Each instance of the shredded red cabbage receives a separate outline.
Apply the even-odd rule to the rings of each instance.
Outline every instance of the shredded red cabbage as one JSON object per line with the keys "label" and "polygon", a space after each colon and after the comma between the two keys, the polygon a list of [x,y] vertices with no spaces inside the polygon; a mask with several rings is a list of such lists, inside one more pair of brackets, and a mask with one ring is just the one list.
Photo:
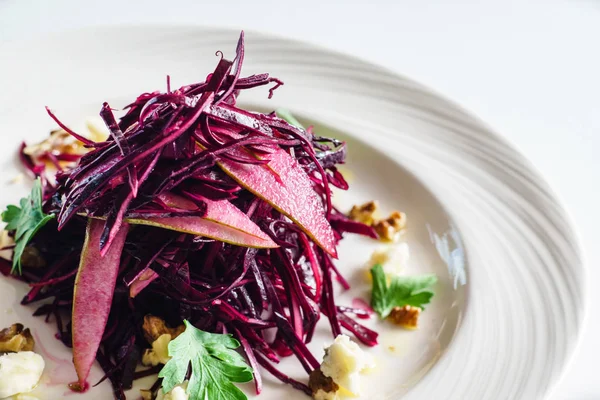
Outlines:
{"label": "shredded red cabbage", "polygon": [[[282,381],[310,395],[307,385],[290,378],[276,368],[280,357],[293,354],[308,374],[320,364],[307,348],[322,313],[328,320],[334,337],[346,329],[367,346],[376,344],[378,335],[353,319],[359,311],[335,305],[333,276],[347,285],[335,267],[331,253],[310,226],[302,226],[275,204],[256,194],[259,190],[250,181],[240,182],[224,165],[269,169],[282,152],[301,168],[319,201],[335,244],[348,232],[377,237],[372,228],[350,220],[331,205],[331,185],[345,190],[349,186],[335,167],[346,159],[345,143],[329,138],[319,137],[272,114],[263,114],[242,109],[236,105],[238,96],[245,90],[271,84],[269,96],[284,83],[266,74],[240,77],[244,56],[244,37],[242,32],[234,61],[220,59],[215,70],[205,81],[162,93],[144,93],[126,107],[127,113],[118,121],[106,102],[99,113],[111,133],[107,141],[95,143],[69,130],[49,111],[50,115],[58,124],[90,149],[73,168],[58,170],[55,186],[44,180],[45,212],[57,214],[57,219],[44,227],[31,242],[46,262],[46,267],[38,269],[25,268],[20,278],[30,283],[31,289],[23,299],[22,305],[50,299],[34,313],[55,319],[58,330],[57,337],[67,346],[72,347],[71,322],[64,319],[64,311],[71,311],[75,277],[79,264],[87,217],[105,219],[100,245],[104,254],[126,220],[158,218],[200,218],[206,216],[208,202],[228,201],[239,209],[279,247],[273,248],[251,248],[159,227],[138,225],[130,229],[123,251],[110,315],[96,357],[113,386],[115,399],[125,399],[124,390],[130,388],[134,379],[156,371],[133,373],[143,348],[148,346],[142,331],[143,317],[148,314],[159,316],[174,327],[186,319],[204,331],[231,333],[238,338],[255,374],[256,392],[260,394],[261,386],[258,365]],[[195,203],[195,209],[180,209],[161,200],[163,194],[174,194]],[[21,151],[22,162],[33,175],[41,175],[44,170]],[[273,166],[270,172],[282,183],[293,189],[296,182],[285,182],[277,169]],[[0,260],[0,272],[8,275],[10,268]],[[272,338],[264,332],[268,329],[277,331]]]}

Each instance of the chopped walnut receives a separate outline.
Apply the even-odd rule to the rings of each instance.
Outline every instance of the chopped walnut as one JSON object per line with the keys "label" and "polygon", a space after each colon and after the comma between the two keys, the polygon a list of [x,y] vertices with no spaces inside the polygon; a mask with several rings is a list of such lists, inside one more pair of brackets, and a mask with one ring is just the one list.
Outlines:
{"label": "chopped walnut", "polygon": [[390,242],[395,240],[399,237],[401,232],[406,228],[406,214],[398,211],[392,212],[388,218],[380,220],[375,218],[378,208],[378,203],[375,201],[371,201],[360,205],[354,205],[348,215],[350,219],[373,227],[381,240]]}
{"label": "chopped walnut", "polygon": [[339,387],[333,380],[332,378],[324,375],[320,368],[312,371],[309,376],[309,388],[311,389],[314,399],[323,399],[328,397],[327,394],[334,394],[338,391]]}
{"label": "chopped walnut", "polygon": [[413,330],[418,328],[418,319],[421,312],[420,308],[407,305],[403,307],[396,307],[393,309],[388,317],[389,320],[395,324],[403,327],[407,329],[413,329]]}
{"label": "chopped walnut", "polygon": [[376,212],[378,208],[378,203],[375,201],[371,201],[366,203],[359,206],[354,205],[351,210],[349,214],[349,218],[355,221],[363,223],[367,225],[372,225],[375,221],[374,217]]}
{"label": "chopped walnut", "polygon": [[406,228],[406,214],[402,213],[403,212],[394,211],[387,219],[381,220],[374,223],[373,226],[375,230],[379,236],[381,240],[388,241],[394,241],[398,237],[400,232]]}
{"label": "chopped walnut", "polygon": [[10,327],[0,331],[0,353],[9,352],[32,351],[34,347],[35,342],[29,329],[24,329],[23,324],[16,323]]}
{"label": "chopped walnut", "polygon": [[[47,138],[37,143],[30,144],[23,148],[23,154],[31,158],[35,164],[44,165],[49,171],[44,175],[52,182],[54,182],[54,175],[57,169],[61,169],[73,167],[77,162],[73,160],[58,160],[56,156],[65,155],[82,156],[92,150],[63,129],[57,130],[52,130]],[[104,132],[92,122],[87,122],[87,131],[83,129],[83,135],[94,142],[101,142],[107,139],[108,134]]]}
{"label": "chopped walnut", "polygon": [[[40,142],[26,146],[23,150],[24,154],[37,159],[44,159],[49,153],[54,155],[61,154],[67,154],[82,155],[90,151],[83,143],[79,141],[64,130],[59,129],[51,131],[48,137]],[[101,141],[106,140],[107,135],[102,132],[92,123],[87,123],[88,132],[83,135],[94,141]],[[73,162],[60,162],[65,166]]]}
{"label": "chopped walnut", "polygon": [[[52,165],[51,161],[48,158],[48,154],[56,155],[65,153],[70,154],[82,155],[89,151],[84,145],[65,131],[61,129],[51,131],[49,137],[40,142],[26,146],[23,150],[23,153],[31,157],[38,162],[44,162],[48,165]],[[72,162],[59,162],[63,167],[74,163]]]}
{"label": "chopped walnut", "polygon": [[37,248],[33,246],[26,246],[23,251],[21,258],[21,263],[24,267],[31,268],[42,268],[46,266],[46,262]]}
{"label": "chopped walnut", "polygon": [[175,328],[171,328],[167,326],[164,320],[158,317],[151,315],[146,315],[144,318],[143,328],[145,340],[146,339],[150,345],[151,344],[164,334],[170,334],[172,339],[174,339],[185,330],[185,326],[181,325]]}
{"label": "chopped walnut", "polygon": [[153,399],[152,392],[151,390],[144,389],[140,389],[140,392],[142,400],[151,400]]}

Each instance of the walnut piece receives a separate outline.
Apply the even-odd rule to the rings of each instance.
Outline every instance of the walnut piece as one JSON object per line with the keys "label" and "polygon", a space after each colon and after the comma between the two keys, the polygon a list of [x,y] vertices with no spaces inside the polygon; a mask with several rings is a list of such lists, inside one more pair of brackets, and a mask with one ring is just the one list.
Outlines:
{"label": "walnut piece", "polygon": [[164,320],[158,317],[149,314],[144,317],[143,330],[145,339],[151,344],[164,334],[170,334],[172,339],[174,339],[185,330],[185,326],[183,324],[175,328],[171,328],[167,326]]}
{"label": "walnut piece", "polygon": [[390,242],[396,241],[400,235],[400,234],[406,227],[406,214],[398,211],[392,212],[388,218],[379,220],[375,218],[378,208],[378,203],[375,201],[371,201],[360,205],[354,205],[348,215],[349,218],[355,221],[360,222],[373,227],[378,235],[380,240]]}
{"label": "walnut piece", "polygon": [[406,228],[406,214],[398,211],[394,211],[387,219],[381,220],[374,223],[373,227],[379,236],[381,240],[386,241],[393,241],[397,239],[400,232]]}
{"label": "walnut piece", "polygon": [[22,254],[21,259],[21,263],[24,267],[31,268],[42,268],[46,266],[46,261],[42,256],[38,249],[33,246],[26,246]]}
{"label": "walnut piece", "polygon": [[141,398],[144,400],[152,400],[152,391],[150,390],[144,389],[140,389]]}
{"label": "walnut piece", "polygon": [[[309,376],[309,387],[311,390],[314,398],[320,397],[323,398],[325,393],[334,393],[338,391],[339,387],[333,380],[332,378],[324,375],[320,368],[312,371]],[[324,393],[318,393],[323,391]]]}
{"label": "walnut piece", "polygon": [[35,342],[28,327],[26,330],[22,324],[16,323],[7,328],[0,331],[0,353],[27,351],[32,351],[34,347]]}
{"label": "walnut piece", "polygon": [[363,223],[367,225],[372,225],[375,221],[374,217],[376,212],[378,208],[378,203],[375,201],[371,201],[366,203],[359,206],[355,205],[352,208],[349,214],[349,218],[355,221]]}
{"label": "walnut piece", "polygon": [[407,305],[403,307],[395,307],[391,312],[388,317],[389,320],[395,324],[404,327],[404,328],[413,330],[418,328],[418,319],[421,312],[420,308]]}
{"label": "walnut piece", "polygon": [[[47,157],[47,154],[67,154],[82,155],[90,151],[84,144],[73,137],[63,129],[52,130],[47,138],[37,143],[26,146],[23,150],[23,153],[36,159],[43,159]],[[106,139],[106,135],[103,135],[93,124],[88,124],[88,131],[83,135],[95,141],[102,141]],[[66,166],[74,162],[63,162],[61,164]]]}

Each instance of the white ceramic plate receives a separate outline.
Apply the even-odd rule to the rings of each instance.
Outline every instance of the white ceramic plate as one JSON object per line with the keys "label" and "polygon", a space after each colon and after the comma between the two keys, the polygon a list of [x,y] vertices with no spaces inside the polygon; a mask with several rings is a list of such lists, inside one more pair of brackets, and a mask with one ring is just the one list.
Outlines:
{"label": "white ceramic plate", "polygon": [[[516,151],[474,117],[419,84],[362,61],[305,44],[248,32],[244,75],[267,72],[286,82],[269,101],[266,89],[257,88],[240,99],[248,106],[264,109],[289,108],[303,120],[316,125],[317,131],[348,140],[351,191],[337,195],[337,203],[343,207],[362,201],[379,198],[384,210],[400,209],[409,215],[408,242],[413,252],[407,273],[436,272],[440,278],[435,299],[422,316],[420,331],[402,331],[374,320],[367,323],[381,331],[381,346],[370,350],[377,357],[379,368],[365,379],[365,399],[542,399],[560,375],[574,347],[583,318],[584,272],[579,247],[569,220],[544,181]],[[41,139],[54,126],[42,107],[47,104],[74,127],[81,126],[86,117],[96,114],[105,99],[114,107],[121,107],[140,93],[165,88],[165,75],[170,73],[174,87],[201,80],[216,66],[215,50],[232,57],[239,32],[193,27],[106,27],[50,36],[26,43],[5,44],[0,50],[8,62],[0,64],[0,133],[1,137],[0,206],[16,202],[28,189],[27,183],[8,184],[19,171],[14,155],[20,141]],[[13,280],[0,277],[0,327],[19,321],[33,328],[48,364],[42,385],[34,392],[40,399],[57,399],[68,393],[65,383],[75,380],[70,351],[53,337],[54,325],[30,316],[32,309],[18,305],[27,287]],[[356,296],[368,298],[369,283],[364,280],[364,265],[377,243],[350,237],[342,243],[339,265],[354,286],[349,293],[340,293],[339,303],[348,303]],[[303,395],[267,377],[262,399],[304,399]],[[309,347],[320,357],[322,345],[332,339],[324,324]],[[111,387],[105,383],[79,397],[89,399],[110,399]],[[281,367],[295,377],[307,379],[290,358]],[[92,382],[103,374],[96,366],[91,375]],[[139,392],[132,390],[128,398],[139,399]]]}

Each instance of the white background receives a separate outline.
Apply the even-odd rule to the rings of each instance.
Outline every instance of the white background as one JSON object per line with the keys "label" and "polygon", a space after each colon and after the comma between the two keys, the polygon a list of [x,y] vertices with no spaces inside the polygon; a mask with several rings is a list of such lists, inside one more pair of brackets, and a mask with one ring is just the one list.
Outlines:
{"label": "white background", "polygon": [[[600,292],[594,283],[600,281],[598,246],[600,242],[597,226],[600,222],[600,69],[600,1],[519,1],[383,0],[364,2],[352,1],[298,0],[294,2],[258,0],[181,1],[177,0],[115,1],[55,1],[0,0],[0,40],[20,40],[49,32],[99,24],[136,23],[179,23],[230,27],[268,32],[292,37],[356,55],[383,65],[423,83],[463,105],[516,145],[537,167],[556,190],[568,208],[581,234],[587,255],[589,296],[588,315],[581,342],[568,370],[550,400],[600,400],[600,383],[598,358],[600,351]],[[0,54],[0,63],[10,62],[11,54]]]}

